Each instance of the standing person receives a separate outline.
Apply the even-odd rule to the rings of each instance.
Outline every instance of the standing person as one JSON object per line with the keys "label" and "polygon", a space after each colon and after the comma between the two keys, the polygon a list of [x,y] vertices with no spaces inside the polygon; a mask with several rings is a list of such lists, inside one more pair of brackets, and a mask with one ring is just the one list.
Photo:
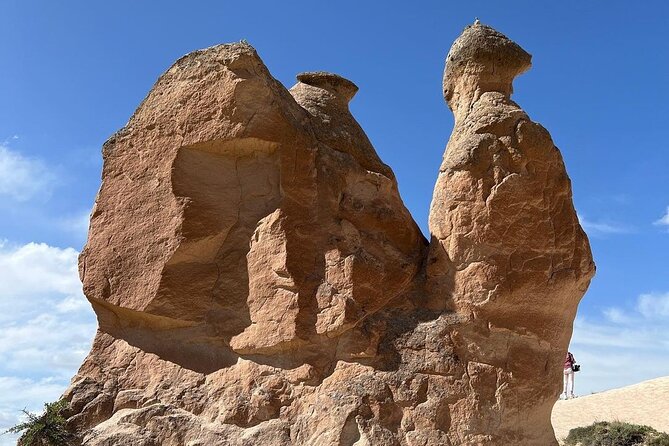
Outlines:
{"label": "standing person", "polygon": [[567,352],[564,364],[564,368],[563,395],[564,399],[568,399],[575,398],[574,391],[574,378],[575,374],[574,371],[575,359],[571,352]]}

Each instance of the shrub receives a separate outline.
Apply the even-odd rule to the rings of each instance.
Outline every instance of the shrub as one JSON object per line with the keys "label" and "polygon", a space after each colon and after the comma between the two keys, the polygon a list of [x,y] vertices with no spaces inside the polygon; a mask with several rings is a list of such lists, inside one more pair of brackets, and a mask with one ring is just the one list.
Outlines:
{"label": "shrub", "polygon": [[620,422],[597,422],[589,426],[571,429],[565,441],[565,446],[669,446],[669,434],[661,433],[650,427]]}
{"label": "shrub", "polygon": [[41,415],[37,415],[24,410],[23,413],[27,416],[28,420],[13,427],[6,432],[10,433],[18,433],[23,432],[17,443],[18,446],[62,446],[72,444],[74,437],[66,428],[66,420],[63,413],[68,407],[68,402],[64,400],[60,400],[52,403],[46,403],[44,411]]}

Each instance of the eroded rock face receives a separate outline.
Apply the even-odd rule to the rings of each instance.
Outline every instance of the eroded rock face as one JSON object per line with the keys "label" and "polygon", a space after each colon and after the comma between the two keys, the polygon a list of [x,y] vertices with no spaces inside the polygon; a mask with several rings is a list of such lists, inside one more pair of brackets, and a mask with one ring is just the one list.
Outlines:
{"label": "eroded rock face", "polygon": [[[594,267],[587,239],[578,222],[572,203],[571,188],[560,153],[543,127],[531,121],[525,112],[510,99],[513,78],[530,68],[530,56],[516,44],[490,27],[478,25],[467,28],[454,44],[448,56],[444,80],[444,95],[455,116],[455,126],[448,144],[435,189],[430,214],[431,246],[427,277],[439,294],[446,287],[449,306],[462,317],[462,324],[456,330],[459,355],[493,391],[487,401],[479,399],[476,404],[481,417],[496,432],[512,432],[528,444],[549,444],[552,433],[549,417],[555,398],[555,384],[561,375],[562,353],[569,340],[578,300],[585,292],[594,273]],[[534,431],[522,432],[522,424],[532,424]]]}
{"label": "eroded rock face", "polygon": [[101,324],[91,352],[66,393],[73,409],[69,422],[86,445],[369,445],[555,444],[549,413],[560,389],[560,364],[568,343],[576,308],[594,272],[587,240],[575,217],[568,176],[549,135],[510,100],[512,78],[530,67],[530,55],[488,26],[468,26],[449,53],[444,80],[444,93],[457,121],[440,170],[430,214],[431,243],[425,240],[400,197],[393,172],[380,158],[347,107],[358,87],[340,76],[320,72],[299,74],[297,84],[288,91],[273,78],[252,47],[245,44],[221,45],[189,54],[175,63],[159,80],[127,124],[104,145],[103,182],[93,211],[88,241],[79,262],[85,292]]}

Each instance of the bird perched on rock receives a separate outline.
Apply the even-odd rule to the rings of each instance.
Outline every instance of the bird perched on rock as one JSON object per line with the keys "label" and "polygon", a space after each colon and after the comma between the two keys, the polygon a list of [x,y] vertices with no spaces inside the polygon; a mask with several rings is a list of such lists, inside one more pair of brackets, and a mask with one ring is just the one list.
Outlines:
{"label": "bird perched on rock", "polygon": [[478,17],[476,17],[475,20],[474,25],[480,25],[481,23]]}

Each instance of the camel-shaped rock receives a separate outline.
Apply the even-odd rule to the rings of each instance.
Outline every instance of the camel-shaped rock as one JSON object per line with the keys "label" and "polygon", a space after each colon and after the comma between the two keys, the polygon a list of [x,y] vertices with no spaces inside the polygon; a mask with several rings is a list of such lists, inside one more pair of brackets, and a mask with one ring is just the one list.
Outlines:
{"label": "camel-shaped rock", "polygon": [[595,271],[590,250],[573,208],[570,183],[559,152],[547,132],[510,99],[513,78],[529,68],[531,56],[504,35],[479,23],[466,28],[448,53],[443,92],[456,120],[437,180],[430,212],[431,241],[425,239],[401,199],[393,172],[380,158],[347,107],[358,88],[350,81],[331,73],[303,73],[289,91],[273,78],[253,48],[245,43],[221,45],[187,54],[163,74],[127,124],[104,144],[103,180],[92,215],[88,241],[79,261],[84,290],[98,317],[100,327],[92,349],[65,395],[71,406],[69,424],[85,445],[511,445],[556,445],[549,414],[560,390],[561,368],[577,307]]}

